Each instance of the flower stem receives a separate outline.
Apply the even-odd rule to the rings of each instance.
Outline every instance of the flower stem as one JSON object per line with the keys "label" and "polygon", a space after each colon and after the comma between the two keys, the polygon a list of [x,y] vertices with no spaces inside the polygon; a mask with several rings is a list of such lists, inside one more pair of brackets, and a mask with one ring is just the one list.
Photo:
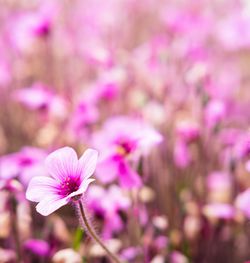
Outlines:
{"label": "flower stem", "polygon": [[17,205],[15,197],[12,196],[11,203],[11,212],[12,210],[11,218],[13,234],[14,239],[16,247],[17,262],[20,263],[22,262],[22,255],[20,242],[19,231],[17,222]]}
{"label": "flower stem", "polygon": [[87,218],[81,201],[79,199],[79,206],[81,215],[84,223],[91,237],[102,247],[113,262],[118,263],[122,263],[118,257],[107,248],[91,226]]}

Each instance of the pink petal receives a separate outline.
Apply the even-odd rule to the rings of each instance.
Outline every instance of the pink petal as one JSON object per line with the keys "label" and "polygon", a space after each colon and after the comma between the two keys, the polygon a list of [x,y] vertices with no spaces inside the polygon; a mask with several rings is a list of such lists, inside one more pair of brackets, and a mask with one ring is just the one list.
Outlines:
{"label": "pink petal", "polygon": [[180,168],[185,168],[189,165],[191,161],[191,157],[190,152],[186,143],[181,140],[180,140],[176,142],[174,148],[174,159],[176,166],[178,166]]}
{"label": "pink petal", "polygon": [[78,165],[78,160],[76,152],[71,148],[69,147],[63,147],[49,154],[45,161],[45,165],[50,175],[60,182],[60,181],[64,181],[66,176],[70,175],[73,176],[78,174],[80,171]]}
{"label": "pink petal", "polygon": [[116,179],[117,178],[118,170],[118,163],[113,160],[114,159],[109,158],[109,159],[103,161],[99,163],[98,162],[96,173],[96,177],[103,183],[109,183]]}
{"label": "pink petal", "polygon": [[35,176],[37,177],[33,177],[30,182],[28,188],[26,192],[26,198],[31,201],[35,202],[39,202],[40,201],[49,194],[54,193],[58,184],[55,180],[49,177],[45,176]]}
{"label": "pink petal", "polygon": [[68,194],[68,198],[71,198],[75,196],[83,194],[87,189],[90,183],[94,181],[96,179],[86,179],[88,180],[84,180],[77,191],[74,192],[69,195]]}
{"label": "pink petal", "polygon": [[141,179],[138,174],[131,169],[128,164],[122,162],[119,166],[119,170],[120,174],[119,175],[119,179],[121,187],[129,189],[132,188],[136,188],[141,186]]}
{"label": "pink petal", "polygon": [[40,202],[36,207],[37,212],[44,216],[46,216],[52,213],[61,207],[65,205],[69,202],[68,197],[62,198],[59,196],[55,194],[50,194]]}
{"label": "pink petal", "polygon": [[87,149],[83,154],[81,158],[79,160],[81,167],[83,167],[83,172],[82,174],[84,179],[88,179],[94,172],[96,167],[98,157],[98,153],[96,150],[92,149]]}

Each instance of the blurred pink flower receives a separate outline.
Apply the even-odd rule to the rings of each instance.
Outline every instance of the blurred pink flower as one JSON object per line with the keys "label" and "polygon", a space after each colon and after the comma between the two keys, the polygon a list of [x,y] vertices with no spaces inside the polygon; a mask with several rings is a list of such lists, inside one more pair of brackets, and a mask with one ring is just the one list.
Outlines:
{"label": "blurred pink flower", "polygon": [[171,260],[169,261],[172,263],[188,263],[188,258],[184,255],[181,253],[177,251],[173,251],[170,256]]}
{"label": "blurred pink flower", "polygon": [[247,15],[246,15],[241,12],[238,11],[234,13],[236,14],[231,14],[231,13],[218,23],[217,27],[215,30],[215,36],[220,43],[222,44],[224,48],[228,49],[230,51],[234,51],[238,49],[246,48],[250,48],[250,29],[249,31],[250,21],[248,13]]}
{"label": "blurred pink flower", "polygon": [[244,132],[239,136],[238,137],[236,143],[235,141],[234,150],[234,154],[236,159],[241,159],[248,158],[250,155],[250,132]]}
{"label": "blurred pink flower", "polygon": [[235,214],[235,210],[233,206],[229,204],[221,203],[210,203],[212,204],[208,204],[203,207],[203,214],[207,217],[213,219],[213,218],[222,219],[231,219],[233,218]]}
{"label": "blurred pink flower", "polygon": [[225,190],[230,189],[230,188],[232,184],[232,180],[229,174],[228,174],[224,172],[216,171],[209,174],[209,175],[207,179],[207,185],[209,190],[214,191],[221,191]]}
{"label": "blurred pink flower", "polygon": [[[209,35],[213,25],[213,21],[211,17],[210,17],[204,12],[194,12],[195,9],[187,6],[183,8],[177,7],[179,8],[174,8],[168,5],[167,8],[163,9],[162,16],[162,20],[169,30],[176,33],[181,34],[185,37],[189,39],[194,39],[197,41],[201,41]],[[202,31],[201,32],[200,27],[202,27]]]}
{"label": "blurred pink flower", "polygon": [[36,83],[30,87],[17,90],[13,94],[15,99],[20,102],[28,108],[32,110],[36,110],[47,109],[49,105],[53,98],[53,95],[51,91],[49,91],[47,87],[40,83]]}
{"label": "blurred pink flower", "polygon": [[184,141],[188,143],[193,141],[197,139],[200,135],[200,128],[198,123],[187,120],[184,120],[177,123],[176,131],[179,137],[184,140]]}
{"label": "blurred pink flower", "polygon": [[97,151],[90,149],[86,150],[79,160],[78,160],[76,152],[70,147],[64,147],[55,151],[48,155],[45,161],[45,166],[52,177],[34,177],[30,182],[26,194],[26,198],[31,201],[39,203],[36,208],[39,213],[46,216],[68,203],[72,200],[77,199],[86,191],[88,186],[94,179],[89,178],[94,172],[96,165],[98,155]]}
{"label": "blurred pink flower", "polygon": [[226,106],[224,101],[220,100],[211,100],[207,105],[205,111],[205,120],[206,124],[209,128],[213,128],[217,125],[225,118],[226,114]]}
{"label": "blurred pink flower", "polygon": [[18,152],[3,156],[0,158],[1,174],[0,178],[4,179],[8,179],[18,177],[22,183],[26,186],[29,182],[32,177],[39,175],[44,175],[45,171],[43,166],[43,162],[46,156],[46,152],[41,149],[33,147],[24,147]]}
{"label": "blurred pink flower", "polygon": [[71,130],[72,130],[74,135],[78,137],[87,137],[88,133],[87,132],[87,128],[91,125],[97,122],[97,121],[99,117],[99,113],[97,107],[93,104],[95,103],[90,103],[84,100],[77,105],[75,110],[73,114],[72,115],[71,120],[69,125]]}
{"label": "blurred pink flower", "polygon": [[243,192],[237,195],[235,202],[235,206],[240,210],[242,211],[245,216],[249,219],[250,219],[250,189],[248,189]]}
{"label": "blurred pink flower", "polygon": [[182,140],[178,140],[175,142],[174,149],[174,161],[177,167],[181,168],[185,168],[190,164],[192,160],[190,150],[189,152],[188,145]]}
{"label": "blurred pink flower", "polygon": [[88,93],[88,98],[92,96],[94,101],[105,100],[112,100],[116,98],[121,91],[123,83],[124,83],[126,76],[126,70],[121,67],[112,67],[112,68],[103,72],[101,72],[96,82],[93,86]]}
{"label": "blurred pink flower", "polygon": [[42,83],[36,82],[38,83],[34,83],[31,87],[24,88],[17,90],[13,93],[13,98],[17,101],[21,103],[26,107],[31,110],[45,111],[50,113],[51,115],[59,117],[64,117],[66,114],[66,104],[63,98],[55,94],[54,93],[51,88]]}
{"label": "blurred pink flower", "polygon": [[11,40],[13,44],[17,49],[21,51],[25,51],[29,50],[32,46],[34,42],[34,40],[38,37],[45,37],[50,33],[51,25],[51,18],[47,15],[37,12],[31,12],[23,14],[22,14],[14,18],[11,25],[10,26],[10,31],[12,32],[11,36]]}
{"label": "blurred pink flower", "polygon": [[113,59],[110,51],[100,44],[98,43],[92,42],[85,45],[84,46],[83,53],[84,57],[88,63],[93,65],[95,66],[110,67],[113,63]]}
{"label": "blurred pink flower", "polygon": [[123,223],[118,212],[125,211],[130,207],[131,203],[130,199],[125,194],[122,189],[115,185],[110,186],[107,190],[99,186],[94,185],[88,188],[87,195],[87,202],[89,207],[93,210],[99,215],[102,215],[104,219],[104,223],[103,236],[107,238],[112,236],[112,233],[119,231],[123,228]]}
{"label": "blurred pink flower", "polygon": [[121,186],[127,188],[137,187],[141,185],[141,181],[139,176],[131,167],[130,163],[136,164],[140,157],[149,153],[153,146],[159,144],[163,138],[157,131],[141,120],[123,116],[111,118],[105,123],[103,129],[94,135],[93,140],[95,147],[99,149],[101,154],[100,158],[100,162],[97,168],[97,175],[99,180],[105,183],[113,181],[118,175],[119,181]]}
{"label": "blurred pink flower", "polygon": [[46,241],[37,239],[27,239],[29,240],[25,241],[24,246],[26,250],[30,251],[35,254],[41,257],[44,256],[48,256],[50,251],[50,249],[49,245]]}
{"label": "blurred pink flower", "polygon": [[142,254],[142,248],[138,247],[127,247],[129,248],[125,248],[121,253],[122,258],[131,262],[139,255]]}

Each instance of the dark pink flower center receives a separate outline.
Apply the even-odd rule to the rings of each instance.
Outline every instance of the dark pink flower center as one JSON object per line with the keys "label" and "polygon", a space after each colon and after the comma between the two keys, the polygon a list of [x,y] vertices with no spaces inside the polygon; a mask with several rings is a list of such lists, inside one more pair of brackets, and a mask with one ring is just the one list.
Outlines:
{"label": "dark pink flower center", "polygon": [[73,192],[77,191],[79,189],[81,181],[80,182],[80,177],[76,177],[68,176],[68,178],[67,176],[63,182],[61,182],[61,183],[58,190],[58,194],[64,197],[66,197],[67,196]]}
{"label": "dark pink flower center", "polygon": [[28,157],[21,157],[19,160],[19,165],[22,166],[28,166],[33,164],[34,162],[34,160]]}
{"label": "dark pink flower center", "polygon": [[126,156],[133,152],[135,150],[136,146],[136,141],[121,139],[116,142],[117,146],[117,151],[119,155]]}

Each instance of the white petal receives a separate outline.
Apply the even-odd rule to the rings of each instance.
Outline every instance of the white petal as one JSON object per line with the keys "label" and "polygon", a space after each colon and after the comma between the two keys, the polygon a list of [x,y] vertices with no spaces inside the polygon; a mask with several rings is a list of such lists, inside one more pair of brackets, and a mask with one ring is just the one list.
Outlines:
{"label": "white petal", "polygon": [[68,199],[67,197],[63,198],[60,198],[60,196],[51,194],[52,195],[49,195],[40,202],[36,207],[37,212],[44,216],[46,216],[52,213],[64,205],[65,205],[68,203]]}
{"label": "white petal", "polygon": [[31,201],[35,202],[39,202],[40,201],[49,194],[54,193],[58,184],[58,182],[52,178],[51,177],[43,176],[38,176],[32,178],[28,186],[26,193],[26,198]]}
{"label": "white petal", "polygon": [[60,182],[65,180],[65,178],[69,175],[73,176],[78,174],[79,173],[78,166],[78,160],[76,152],[72,148],[68,147],[63,147],[49,154],[45,161],[45,165],[50,175]]}
{"label": "white petal", "polygon": [[80,164],[82,168],[82,179],[88,179],[94,172],[95,171],[98,157],[98,153],[96,150],[92,149],[87,149],[82,156],[79,161]]}

